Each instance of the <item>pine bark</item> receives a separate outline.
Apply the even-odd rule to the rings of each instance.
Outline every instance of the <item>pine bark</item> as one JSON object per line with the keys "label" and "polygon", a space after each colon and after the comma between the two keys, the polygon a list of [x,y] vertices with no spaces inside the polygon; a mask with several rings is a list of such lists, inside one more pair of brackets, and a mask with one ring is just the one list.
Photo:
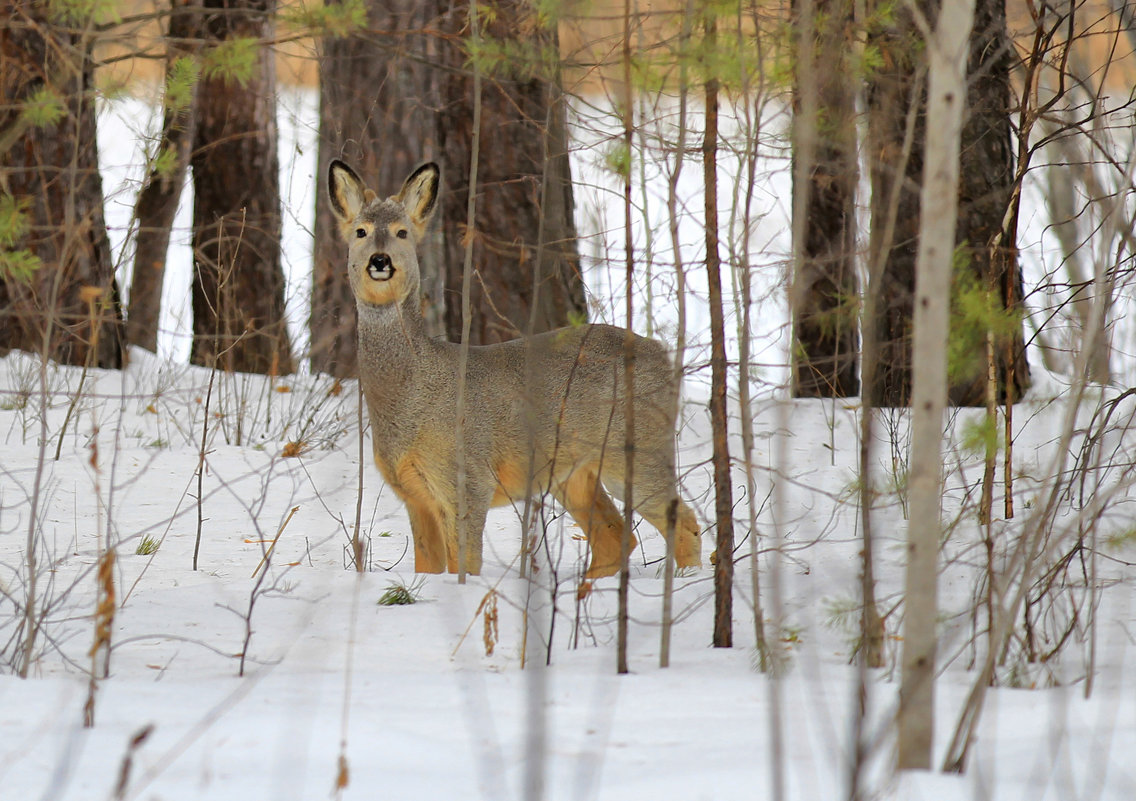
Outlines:
{"label": "pine bark", "polygon": [[[911,381],[911,327],[919,217],[919,189],[922,175],[925,110],[920,37],[907,4],[897,4],[890,27],[870,32],[870,43],[880,53],[881,65],[867,84],[869,165],[871,182],[869,260],[874,282],[867,289],[875,295],[875,330],[877,354],[873,386],[863,388],[874,406],[905,406],[910,403]],[[926,14],[929,3],[923,2],[921,6]],[[910,123],[913,135],[907,135]]]}
{"label": "pine bark", "polygon": [[[859,343],[856,309],[859,289],[855,268],[856,237],[855,194],[858,181],[854,72],[849,62],[853,5],[851,0],[819,0],[814,5],[816,26],[814,57],[808,73],[798,67],[794,112],[801,113],[801,92],[815,91],[816,119],[812,121],[814,135],[812,159],[805,187],[796,185],[797,172],[794,168],[794,192],[807,191],[802,256],[794,283],[792,375],[794,397],[847,397],[859,394],[857,354]],[[798,142],[794,142],[794,161],[802,157]],[[794,14],[800,14],[800,0],[794,0]],[[805,74],[812,76],[806,87],[802,82]]]}
{"label": "pine bark", "polygon": [[[891,26],[870,35],[884,65],[868,82],[868,140],[872,190],[869,256],[872,263],[883,262],[881,280],[870,290],[878,293],[876,324],[879,356],[874,385],[868,389],[878,406],[910,405],[912,361],[911,322],[920,210],[919,194],[926,136],[924,75],[926,67],[923,44],[908,6],[897,5]],[[959,219],[956,238],[975,278],[995,292],[1005,310],[1021,305],[1023,290],[1015,243],[1017,221],[1006,216],[1017,175],[1011,143],[1012,129],[1010,112],[1013,101],[1009,72],[1014,53],[1006,31],[1005,5],[997,0],[981,0],[976,10],[975,27],[969,42],[966,119],[962,136],[962,171],[958,193]],[[1019,400],[1030,382],[1021,330],[996,347],[999,402]],[[952,364],[951,405],[985,406],[986,354],[977,348],[970,361]],[[939,0],[921,0],[917,5],[928,20],[938,14]],[[913,123],[911,142],[904,145],[908,122]]]}
{"label": "pine bark", "polygon": [[[172,168],[163,173],[151,167],[135,205],[137,233],[126,326],[127,343],[156,353],[166,261],[171,231],[187,174],[194,141],[194,123],[196,112],[196,93],[192,93],[189,105],[181,108],[166,106],[163,115],[163,126],[156,156],[164,151],[176,154]],[[167,63],[172,64],[176,58],[192,55],[198,48],[189,42],[197,35],[197,11],[188,7],[190,0],[173,0],[167,38]]]}
{"label": "pine bark", "polygon": [[[489,68],[483,83],[481,133],[484,143],[478,186],[477,216],[474,231],[465,231],[472,125],[472,79],[466,67],[468,53],[460,45],[468,25],[468,3],[456,4],[443,22],[448,34],[439,54],[439,146],[446,185],[442,200],[445,328],[448,338],[457,341],[461,334],[461,286],[465,236],[474,237],[471,343],[484,344],[508,340],[525,333],[552,329],[585,318],[586,308],[577,252],[571,179],[567,151],[565,111],[557,74],[541,72],[540,59],[526,65],[504,59]],[[497,0],[481,4],[483,38],[517,48],[529,48],[534,55],[558,51],[556,28],[538,21],[535,8],[520,0]]]}
{"label": "pine bark", "polygon": [[[284,283],[280,250],[281,208],[278,180],[275,73],[272,50],[261,47],[252,74],[244,81],[220,73],[201,78],[197,93],[196,146],[191,161],[194,179],[193,241],[195,268],[192,290],[193,326],[192,362],[234,371],[283,375],[293,370],[290,340],[285,322]],[[204,38],[214,42],[240,37],[271,38],[276,0],[205,0]]]}
{"label": "pine bark", "polygon": [[[320,134],[317,176],[317,203],[311,315],[309,321],[312,370],[344,378],[357,374],[355,303],[346,277],[344,248],[330,207],[321,200],[327,196],[327,167],[335,157],[348,162],[380,192],[395,192],[418,163],[438,159],[437,135],[436,40],[424,31],[432,16],[431,4],[404,0],[369,0],[367,30],[389,32],[382,35],[366,32],[325,40],[320,72]],[[420,246],[424,317],[431,334],[442,333],[441,314],[440,250],[437,235]]]}
{"label": "pine bark", "polygon": [[[962,132],[962,169],[960,177],[957,243],[963,246],[969,269],[982,286],[991,288],[1005,309],[1018,308],[1023,303],[1023,287],[1015,243],[1017,223],[1015,218],[1005,219],[1015,185],[1016,172],[1012,141],[1011,108],[1015,102],[1009,76],[1015,55],[1006,27],[1005,3],[1001,0],[977,0],[975,11],[974,29],[970,39],[967,91],[968,112]],[[1019,327],[1007,342],[999,341],[994,351],[998,403],[1016,402],[1030,385],[1030,375],[1025,353],[1023,330]],[[949,396],[952,406],[984,406],[987,380],[987,361],[985,352],[976,352],[966,364],[954,365]]]}
{"label": "pine bark", "polygon": [[[124,358],[121,307],[104,220],[102,186],[97,161],[93,76],[92,41],[77,28],[49,15],[46,5],[26,0],[0,1],[0,192],[26,205],[27,229],[14,241],[5,243],[6,248],[31,251],[43,265],[25,282],[0,273],[0,354],[14,348],[39,353],[62,363],[120,367]],[[34,93],[48,91],[60,101],[64,111],[56,121],[43,125],[30,124],[22,115]]]}

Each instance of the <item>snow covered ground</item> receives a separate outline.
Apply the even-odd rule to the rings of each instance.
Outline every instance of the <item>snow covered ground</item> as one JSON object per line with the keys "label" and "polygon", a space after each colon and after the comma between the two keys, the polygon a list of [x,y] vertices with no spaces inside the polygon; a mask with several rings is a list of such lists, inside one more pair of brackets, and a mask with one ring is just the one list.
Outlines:
{"label": "snow covered ground", "polygon": [[[331,797],[341,756],[350,770],[342,798],[533,798],[522,791],[537,776],[550,799],[770,798],[775,763],[784,771],[787,799],[841,798],[847,793],[856,680],[847,608],[856,598],[855,407],[810,400],[760,410],[758,499],[783,475],[785,548],[780,570],[784,618],[777,645],[789,669],[778,682],[756,670],[747,540],[738,550],[734,649],[711,649],[712,587],[709,567],[678,579],[672,665],[658,668],[662,539],[644,523],[633,562],[629,676],[615,675],[615,579],[602,580],[582,604],[575,591],[585,556],[577,527],[548,507],[549,559],[532,583],[518,577],[519,510],[496,510],[489,520],[484,574],[461,586],[447,575],[415,583],[405,513],[365,459],[362,521],[371,571],[358,575],[347,566],[347,532],[354,526],[359,460],[354,383],[335,396],[327,379],[218,376],[211,394],[205,369],[176,368],[137,351],[128,371],[90,374],[62,439],[61,459],[51,459],[81,375],[76,368],[49,368],[48,437],[39,501],[39,604],[49,607],[29,680],[0,675],[0,798],[56,800],[111,797],[129,754],[128,799],[302,799]],[[906,799],[1130,799],[1136,796],[1136,684],[1131,670],[1135,605],[1129,567],[1101,565],[1094,693],[1086,701],[1081,643],[1019,683],[1037,689],[996,688],[984,713],[967,775],[894,777],[890,767],[897,685],[898,619],[889,617],[889,668],[870,673],[867,730],[872,745],[867,784],[876,796]],[[0,583],[20,601],[26,589],[25,539],[40,450],[38,368],[32,358],[15,353],[1,361]],[[943,752],[971,683],[968,610],[976,572],[965,557],[952,560],[943,581],[943,667],[938,696],[938,751]],[[108,528],[118,553],[110,678],[98,683],[94,729],[83,729],[98,545]],[[1064,407],[1039,395],[1019,408],[1022,501],[1039,496]],[[882,607],[890,610],[902,584],[903,509],[892,492],[876,512]],[[681,437],[686,493],[704,516],[710,509],[705,417],[693,409]],[[199,570],[192,569],[198,527],[197,466],[207,400],[211,434],[202,483]],[[1131,502],[1122,486],[1101,539],[1131,530]],[[377,601],[393,583],[418,586],[420,603],[382,607]],[[0,622],[5,661],[13,660],[14,606],[4,600]],[[531,654],[551,659],[549,670],[520,669],[527,609]],[[773,559],[764,553],[761,577],[768,626]],[[1101,551],[1111,559],[1134,560],[1131,538]],[[285,521],[262,581],[257,565]],[[975,526],[963,521],[951,543],[972,542]],[[134,553],[145,536],[160,544],[149,556]],[[286,445],[305,442],[300,457],[283,457]],[[131,752],[130,738],[149,726],[151,734]],[[236,675],[249,626],[245,677]],[[769,504],[763,505],[763,535],[772,532]],[[487,633],[486,609],[496,609],[496,629]],[[947,517],[963,493],[952,485]],[[1114,444],[1131,455],[1130,437]]]}

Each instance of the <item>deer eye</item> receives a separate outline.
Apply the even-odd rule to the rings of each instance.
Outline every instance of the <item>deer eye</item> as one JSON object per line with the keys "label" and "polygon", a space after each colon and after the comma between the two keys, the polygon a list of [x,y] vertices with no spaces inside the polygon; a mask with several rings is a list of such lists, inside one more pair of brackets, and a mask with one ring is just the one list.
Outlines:
{"label": "deer eye", "polygon": [[401,229],[397,231],[396,236],[400,239],[406,239],[408,235],[408,231],[405,229]]}
{"label": "deer eye", "polygon": [[358,228],[355,233],[356,233],[357,238],[366,238],[367,234],[366,230],[362,228]]}

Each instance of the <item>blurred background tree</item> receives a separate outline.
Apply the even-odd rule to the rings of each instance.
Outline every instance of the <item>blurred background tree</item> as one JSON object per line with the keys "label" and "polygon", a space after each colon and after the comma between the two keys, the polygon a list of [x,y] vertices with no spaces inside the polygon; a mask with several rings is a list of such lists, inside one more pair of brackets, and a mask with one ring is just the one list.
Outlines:
{"label": "blurred background tree", "polygon": [[96,17],[80,2],[43,3],[32,0],[3,0],[0,5],[0,255],[0,352],[19,348],[68,364],[116,367],[122,364],[124,344],[121,306],[103,214],[103,192],[95,141],[95,63],[93,53],[98,31]]}

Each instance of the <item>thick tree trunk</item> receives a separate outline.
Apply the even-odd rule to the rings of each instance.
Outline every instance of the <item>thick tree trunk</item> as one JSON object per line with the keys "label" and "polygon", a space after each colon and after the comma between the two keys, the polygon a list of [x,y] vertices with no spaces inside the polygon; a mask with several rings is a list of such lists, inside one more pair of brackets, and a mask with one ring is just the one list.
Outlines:
{"label": "thick tree trunk", "polygon": [[[909,405],[911,388],[911,326],[915,255],[918,241],[919,201],[925,132],[924,61],[922,42],[907,5],[899,5],[890,28],[872,35],[884,65],[868,83],[869,157],[872,167],[870,263],[883,265],[878,283],[868,290],[877,293],[877,335],[880,352],[874,387],[869,388],[877,404],[891,406]],[[1004,4],[997,0],[983,0],[977,8],[975,29],[970,40],[967,91],[968,114],[962,136],[962,173],[958,195],[959,217],[956,245],[963,245],[974,277],[993,290],[1005,309],[1019,307],[1024,293],[1015,250],[1016,219],[1005,219],[1015,179],[1011,134],[1009,69],[1013,56],[1006,29]],[[1030,383],[1021,330],[996,347],[998,400],[1016,402]],[[951,364],[951,404],[985,406],[986,351],[975,347],[972,358]],[[938,14],[938,0],[921,0],[919,7],[928,20]]]}
{"label": "thick tree trunk", "polygon": [[[445,277],[445,313],[447,336],[456,341],[461,333],[461,282],[465,235],[474,237],[472,343],[483,344],[511,339],[525,332],[547,330],[584,317],[586,310],[575,237],[572,191],[566,143],[564,106],[556,75],[521,72],[533,66],[516,63],[495,63],[483,83],[481,132],[483,141],[475,231],[464,231],[472,130],[472,80],[466,68],[467,51],[457,46],[467,26],[468,4],[456,5],[444,24],[456,38],[446,41],[441,49],[439,144],[447,187],[442,200]],[[557,52],[556,28],[541,25],[532,6],[519,0],[496,0],[481,4],[484,38]]]}
{"label": "thick tree trunk", "polygon": [[[795,187],[795,191],[807,191],[802,257],[794,284],[792,375],[794,397],[845,397],[859,394],[857,354],[859,348],[857,318],[859,288],[855,268],[856,231],[855,218],[855,193],[858,180],[854,74],[849,61],[853,4],[850,0],[817,0],[814,57],[808,71],[797,70],[795,113],[802,113],[801,92],[815,91],[815,103],[805,104],[815,109],[813,151],[806,187]],[[803,157],[794,142],[794,160]],[[806,74],[813,76],[806,87],[801,81]],[[799,13],[799,0],[794,0],[794,13]]]}
{"label": "thick tree trunk", "polygon": [[[293,371],[290,342],[285,323],[284,282],[280,254],[281,205],[279,196],[274,61],[270,48],[261,48],[250,76],[214,74],[199,81],[197,96],[196,146],[191,161],[194,178],[193,232],[195,267],[192,295],[194,322],[191,362],[235,371],[283,374]],[[270,38],[276,0],[206,0],[207,13],[204,22],[206,39],[218,42],[239,37]]]}
{"label": "thick tree trunk", "polygon": [[[124,357],[121,308],[104,221],[102,186],[97,161],[91,40],[78,31],[82,26],[62,27],[48,15],[44,4],[25,0],[1,0],[0,11],[0,197],[24,206],[27,227],[17,238],[4,244],[8,251],[26,251],[42,264],[27,280],[20,280],[0,268],[0,353],[13,348],[40,353],[64,363],[119,367]],[[61,113],[52,121],[30,122],[22,113],[37,92],[57,99]]]}
{"label": "thick tree trunk", "polygon": [[892,27],[871,33],[871,45],[877,48],[883,64],[868,83],[868,156],[871,185],[869,252],[870,285],[867,290],[875,294],[875,330],[878,357],[874,372],[874,386],[864,388],[874,406],[906,406],[911,400],[911,327],[919,216],[919,188],[921,184],[925,119],[921,42],[909,8],[904,4],[895,5]]}
{"label": "thick tree trunk", "polygon": [[[1012,145],[1011,107],[1014,102],[1009,73],[1015,56],[1006,30],[1005,3],[1001,0],[980,0],[976,5],[974,30],[970,40],[967,91],[968,113],[962,132],[962,170],[960,175],[957,243],[964,245],[970,271],[982,286],[991,287],[1005,308],[1020,307],[1024,295],[1016,248],[1016,219],[1004,220],[1015,184],[1015,161]],[[999,342],[995,352],[999,403],[1018,401],[1031,382],[1025,354],[1023,332],[1019,326],[1008,342]],[[966,363],[953,365],[949,401],[956,406],[984,406],[987,378],[987,359],[985,351],[976,351]],[[1006,383],[1012,372],[1012,387],[1007,399]]]}
{"label": "thick tree trunk", "polygon": [[[314,271],[310,322],[312,369],[344,378],[356,374],[356,333],[355,304],[346,276],[344,250],[332,212],[325,202],[328,164],[337,157],[351,164],[380,192],[396,192],[404,178],[422,161],[437,160],[435,39],[425,34],[432,4],[403,0],[369,0],[368,29],[393,33],[379,36],[365,33],[326,39],[320,73],[321,96],[317,188]],[[434,237],[424,244],[419,253],[424,299],[424,316],[431,333],[442,334],[439,237]]]}
{"label": "thick tree trunk", "polygon": [[[155,158],[164,153],[174,153],[174,162],[161,171],[152,164],[135,205],[135,216],[138,227],[126,325],[127,343],[156,353],[162,293],[170,234],[181,196],[193,147],[196,92],[191,92],[187,106],[172,105],[167,96],[161,137]],[[197,12],[188,8],[189,0],[173,0],[167,42],[169,66],[178,58],[190,56],[197,48],[187,42],[197,35]],[[171,73],[167,66],[167,80]]]}

